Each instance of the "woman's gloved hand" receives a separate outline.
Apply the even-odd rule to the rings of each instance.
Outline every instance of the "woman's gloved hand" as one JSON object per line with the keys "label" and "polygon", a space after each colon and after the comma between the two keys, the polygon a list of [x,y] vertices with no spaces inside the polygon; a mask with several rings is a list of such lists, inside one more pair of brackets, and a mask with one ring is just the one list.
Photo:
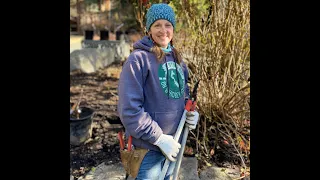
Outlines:
{"label": "woman's gloved hand", "polygon": [[176,157],[178,153],[180,148],[181,148],[181,145],[173,139],[173,136],[164,134],[162,134],[157,140],[154,144],[155,145],[159,147],[162,152],[166,157],[168,159],[171,161],[175,161],[177,160],[173,158]]}
{"label": "woman's gloved hand", "polygon": [[186,123],[185,125],[191,130],[195,129],[198,122],[199,117],[199,113],[196,111],[188,111],[186,114]]}

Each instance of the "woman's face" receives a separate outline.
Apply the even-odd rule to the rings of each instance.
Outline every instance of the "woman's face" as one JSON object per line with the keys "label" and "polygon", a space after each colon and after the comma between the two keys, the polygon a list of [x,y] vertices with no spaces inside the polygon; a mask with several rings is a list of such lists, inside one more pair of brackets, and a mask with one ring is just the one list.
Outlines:
{"label": "woman's face", "polygon": [[149,35],[151,35],[153,40],[162,47],[165,48],[167,48],[168,44],[169,44],[173,37],[173,28],[172,24],[169,21],[162,19],[155,21],[150,28]]}

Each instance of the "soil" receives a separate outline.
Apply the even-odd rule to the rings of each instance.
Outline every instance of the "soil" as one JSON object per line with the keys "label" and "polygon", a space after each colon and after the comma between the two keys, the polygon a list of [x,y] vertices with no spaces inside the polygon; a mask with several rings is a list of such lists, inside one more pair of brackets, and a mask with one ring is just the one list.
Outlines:
{"label": "soil", "polygon": [[[88,172],[94,167],[102,163],[111,164],[120,162],[119,146],[118,143],[117,132],[123,128],[116,112],[117,96],[117,87],[119,75],[121,70],[121,66],[117,64],[114,64],[106,68],[91,74],[86,74],[79,71],[74,71],[70,73],[70,104],[80,101],[80,109],[84,107],[93,109],[96,113],[93,115],[92,132],[92,136],[83,144],[79,146],[74,146],[70,145],[70,172],[76,179]],[[81,90],[83,88],[83,96],[80,100]]]}

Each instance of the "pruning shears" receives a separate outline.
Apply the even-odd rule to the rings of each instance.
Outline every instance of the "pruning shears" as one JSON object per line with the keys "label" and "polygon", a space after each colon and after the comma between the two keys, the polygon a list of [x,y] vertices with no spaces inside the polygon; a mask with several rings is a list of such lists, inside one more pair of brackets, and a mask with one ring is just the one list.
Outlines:
{"label": "pruning shears", "polygon": [[[186,119],[186,113],[190,111],[194,111],[196,107],[196,101],[197,97],[198,87],[200,80],[198,80],[195,85],[191,95],[191,99],[188,99],[182,116],[175,135],[174,138],[174,140],[178,142],[179,139],[183,128],[184,128],[184,129],[183,140],[182,138],[181,148],[179,152],[173,176],[173,180],[175,180],[177,179],[177,175],[179,170],[185,145],[189,130],[189,128],[184,126]],[[161,173],[159,177],[159,180],[164,180],[164,178],[167,172],[169,165],[170,161],[167,159],[166,159],[162,169]]]}
{"label": "pruning shears", "polygon": [[196,104],[198,88],[200,80],[198,80],[195,85],[191,95],[191,99],[188,100],[185,107],[185,110],[190,111],[194,111],[196,107]]}

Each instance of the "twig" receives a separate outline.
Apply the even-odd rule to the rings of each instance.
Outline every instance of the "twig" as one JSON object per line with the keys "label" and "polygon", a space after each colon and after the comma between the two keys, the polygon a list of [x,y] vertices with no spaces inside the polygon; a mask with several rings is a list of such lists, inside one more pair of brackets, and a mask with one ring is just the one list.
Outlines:
{"label": "twig", "polygon": [[[197,131],[196,142],[198,142],[199,138],[200,127],[198,124]],[[198,148],[198,143],[196,143],[196,150],[197,154],[198,152],[199,148],[198,150],[199,146]],[[194,133],[192,131],[191,132],[194,136]]]}
{"label": "twig", "polygon": [[[203,145],[206,153],[205,153],[208,157],[208,151],[206,145],[206,140],[207,139],[203,138]],[[204,128],[203,137],[207,137],[206,134],[206,117],[203,122],[204,126],[202,127]]]}
{"label": "twig", "polygon": [[233,96],[229,99],[227,101],[223,106],[223,107],[227,105],[236,95],[238,95],[239,92],[245,89],[250,87],[250,84],[249,84],[244,87],[235,92]]}
{"label": "twig", "polygon": [[[235,143],[233,139],[234,138],[230,138],[231,142],[232,140],[232,144],[235,149],[239,155],[241,159],[243,165],[246,171],[246,165],[244,160],[241,154],[238,150],[236,146],[235,147]],[[228,132],[229,136],[230,137],[230,133],[228,129],[229,128],[226,128],[227,132]],[[224,124],[223,125],[226,127]]]}
{"label": "twig", "polygon": [[72,107],[70,111],[70,115],[74,113],[72,112],[76,112],[77,113],[77,117],[79,120],[79,113],[76,111],[79,109],[79,105],[80,105],[83,94],[83,87],[81,90],[81,94],[79,99]]}

